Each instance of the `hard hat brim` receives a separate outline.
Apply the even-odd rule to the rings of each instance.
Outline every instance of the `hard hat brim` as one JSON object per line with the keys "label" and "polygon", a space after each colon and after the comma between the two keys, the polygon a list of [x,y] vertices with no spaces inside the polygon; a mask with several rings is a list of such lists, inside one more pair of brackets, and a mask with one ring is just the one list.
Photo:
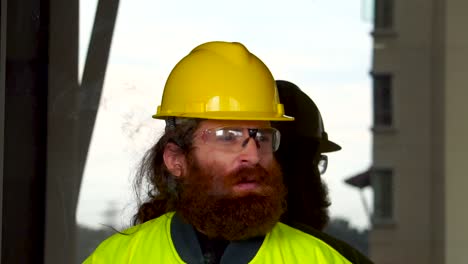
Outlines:
{"label": "hard hat brim", "polygon": [[254,113],[250,112],[246,113],[238,112],[207,112],[203,113],[180,113],[160,114],[156,114],[151,117],[158,119],[167,119],[168,117],[191,118],[205,119],[224,120],[235,120],[258,121],[292,121],[295,119],[289,116],[283,115],[279,116],[275,116],[268,113]]}
{"label": "hard hat brim", "polygon": [[339,145],[331,141],[327,141],[329,140],[325,141],[322,141],[319,147],[319,152],[322,153],[333,152],[338,151],[342,149]]}

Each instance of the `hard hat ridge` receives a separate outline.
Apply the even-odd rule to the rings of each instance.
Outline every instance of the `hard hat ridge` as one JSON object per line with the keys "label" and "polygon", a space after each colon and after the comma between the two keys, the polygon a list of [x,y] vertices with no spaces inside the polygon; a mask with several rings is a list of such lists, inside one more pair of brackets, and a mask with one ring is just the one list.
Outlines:
{"label": "hard hat ridge", "polygon": [[211,42],[205,43],[195,47],[192,51],[193,54],[199,51],[204,51],[209,53],[213,53],[213,55],[217,55],[226,60],[234,64],[241,65],[251,62],[251,58],[253,54],[250,53],[244,45],[238,42],[231,42],[230,45],[225,45],[220,41],[215,41]]}

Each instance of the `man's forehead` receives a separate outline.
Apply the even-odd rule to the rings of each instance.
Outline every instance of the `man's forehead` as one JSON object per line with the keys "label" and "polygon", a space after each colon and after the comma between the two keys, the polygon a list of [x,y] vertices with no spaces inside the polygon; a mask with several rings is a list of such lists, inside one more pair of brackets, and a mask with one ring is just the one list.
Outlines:
{"label": "man's forehead", "polygon": [[223,127],[246,127],[244,128],[270,127],[271,125],[269,121],[263,121],[241,120],[216,120],[206,119],[208,120],[204,120],[200,123],[199,128],[201,130],[212,128]]}

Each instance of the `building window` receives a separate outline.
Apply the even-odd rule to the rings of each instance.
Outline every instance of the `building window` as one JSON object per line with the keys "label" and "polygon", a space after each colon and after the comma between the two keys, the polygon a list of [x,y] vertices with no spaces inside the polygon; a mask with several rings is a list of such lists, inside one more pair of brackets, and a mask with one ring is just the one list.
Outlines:
{"label": "building window", "polygon": [[373,223],[379,223],[392,221],[394,217],[393,212],[393,173],[393,169],[373,169],[371,178],[371,182],[374,194],[374,198]]}
{"label": "building window", "polygon": [[393,25],[394,4],[394,0],[375,0],[374,26],[375,30],[384,29],[392,29]]}
{"label": "building window", "polygon": [[373,96],[374,116],[373,121],[375,127],[389,127],[393,125],[392,87],[392,76],[388,74],[373,74]]}

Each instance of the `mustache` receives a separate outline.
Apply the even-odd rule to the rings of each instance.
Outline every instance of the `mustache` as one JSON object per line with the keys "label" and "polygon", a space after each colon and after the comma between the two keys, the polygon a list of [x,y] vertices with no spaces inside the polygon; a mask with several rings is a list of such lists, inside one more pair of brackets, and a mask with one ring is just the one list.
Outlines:
{"label": "mustache", "polygon": [[265,168],[260,165],[257,164],[257,165],[249,167],[241,167],[230,173],[225,177],[229,184],[234,184],[250,182],[268,184],[271,177],[269,177],[270,173]]}

